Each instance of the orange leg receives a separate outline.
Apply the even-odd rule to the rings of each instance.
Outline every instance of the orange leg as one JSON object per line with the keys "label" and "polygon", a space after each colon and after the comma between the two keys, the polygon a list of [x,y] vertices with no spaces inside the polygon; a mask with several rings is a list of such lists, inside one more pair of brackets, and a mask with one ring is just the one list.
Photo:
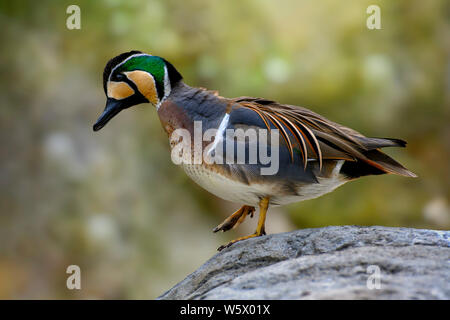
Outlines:
{"label": "orange leg", "polygon": [[245,219],[248,214],[252,217],[255,210],[255,208],[251,206],[244,205],[239,209],[223,221],[223,222],[213,229],[213,232],[217,232],[221,230],[224,232],[236,227],[242,223]]}
{"label": "orange leg", "polygon": [[228,244],[220,246],[217,251],[220,251],[225,248],[226,248],[239,241],[255,237],[261,236],[266,234],[265,231],[265,223],[266,215],[269,203],[269,198],[267,197],[261,200],[259,204],[260,211],[259,216],[258,224],[255,233],[254,233],[250,235],[238,238],[229,242]]}

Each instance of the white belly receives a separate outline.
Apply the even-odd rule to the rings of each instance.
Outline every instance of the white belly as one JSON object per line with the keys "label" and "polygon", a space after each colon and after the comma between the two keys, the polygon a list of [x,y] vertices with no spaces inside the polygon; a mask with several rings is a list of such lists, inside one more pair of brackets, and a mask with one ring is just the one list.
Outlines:
{"label": "white belly", "polygon": [[257,206],[260,200],[257,194],[265,194],[271,191],[267,185],[255,184],[249,185],[233,180],[214,171],[206,169],[199,165],[182,165],[187,175],[194,181],[206,190],[215,195],[225,200],[242,204]]}
{"label": "white belly", "polygon": [[315,198],[330,192],[346,182],[340,175],[339,172],[344,161],[340,161],[334,169],[330,177],[326,179],[318,178],[319,183],[315,183],[303,185],[299,184],[297,191],[298,195],[288,195],[283,192],[282,185],[277,183],[267,184],[254,183],[248,184],[233,180],[214,171],[208,169],[200,165],[183,165],[184,170],[189,177],[202,187],[211,193],[225,200],[242,204],[254,206],[258,206],[261,197],[269,196],[273,205],[283,205]]}

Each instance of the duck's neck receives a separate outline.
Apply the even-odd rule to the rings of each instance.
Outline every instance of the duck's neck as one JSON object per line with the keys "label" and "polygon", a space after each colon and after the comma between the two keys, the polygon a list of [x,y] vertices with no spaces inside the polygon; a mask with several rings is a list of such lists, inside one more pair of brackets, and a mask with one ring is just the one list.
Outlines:
{"label": "duck's neck", "polygon": [[217,128],[227,109],[227,100],[217,96],[213,93],[202,89],[189,86],[180,80],[172,89],[170,94],[162,104],[158,110],[158,114],[164,127],[168,125],[173,128],[185,128],[189,129],[193,125],[194,121],[201,121],[203,131],[209,128]]}

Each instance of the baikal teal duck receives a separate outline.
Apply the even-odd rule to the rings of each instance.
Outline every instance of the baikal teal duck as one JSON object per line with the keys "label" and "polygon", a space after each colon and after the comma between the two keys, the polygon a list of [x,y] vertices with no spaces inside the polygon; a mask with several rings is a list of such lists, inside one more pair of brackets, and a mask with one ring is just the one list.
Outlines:
{"label": "baikal teal duck", "polygon": [[[175,142],[183,140],[183,151],[181,164],[188,175],[203,188],[221,198],[241,204],[241,208],[232,214],[215,228],[213,232],[230,230],[243,222],[247,215],[253,216],[255,207],[259,207],[259,218],[256,230],[253,234],[233,240],[219,249],[227,247],[238,241],[264,235],[266,214],[269,207],[315,198],[332,191],[346,182],[368,175],[393,174],[409,177],[417,176],[380,150],[385,147],[404,147],[407,143],[401,139],[379,138],[369,138],[354,130],[331,121],[305,108],[280,103],[262,98],[247,97],[225,98],[212,91],[187,85],[175,67],[163,58],[138,51],[124,52],[109,61],[104,69],[103,80],[104,90],[107,97],[106,106],[93,128],[96,132],[122,110],[143,103],[149,103],[155,106],[163,128],[171,141],[172,152],[180,146]],[[199,129],[201,138],[212,129],[216,130],[211,142],[202,140],[199,145],[205,148],[197,162],[191,160],[198,156],[195,138],[199,135],[194,131]],[[249,134],[240,139],[228,134],[240,129],[246,134],[251,129],[258,133],[253,136]],[[243,147],[243,161],[237,157],[239,146]],[[276,166],[266,160],[268,155],[277,162]],[[190,134],[174,138],[181,131]],[[211,162],[203,157],[218,156]],[[251,156],[254,150],[258,151],[255,158]],[[259,134],[265,131],[266,135]],[[269,172],[272,167],[276,169]]]}

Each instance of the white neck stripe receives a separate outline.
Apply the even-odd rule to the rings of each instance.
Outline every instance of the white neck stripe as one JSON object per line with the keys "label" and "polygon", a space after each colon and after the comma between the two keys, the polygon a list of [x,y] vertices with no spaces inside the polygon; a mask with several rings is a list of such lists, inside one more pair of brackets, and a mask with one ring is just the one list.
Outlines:
{"label": "white neck stripe", "polygon": [[[164,65],[164,72],[165,70],[164,77],[164,95],[162,99],[160,100],[156,106],[157,111],[160,107],[160,106],[164,101],[170,94],[171,90],[171,85],[169,80],[168,71],[166,65]],[[155,84],[156,86],[156,83]]]}

